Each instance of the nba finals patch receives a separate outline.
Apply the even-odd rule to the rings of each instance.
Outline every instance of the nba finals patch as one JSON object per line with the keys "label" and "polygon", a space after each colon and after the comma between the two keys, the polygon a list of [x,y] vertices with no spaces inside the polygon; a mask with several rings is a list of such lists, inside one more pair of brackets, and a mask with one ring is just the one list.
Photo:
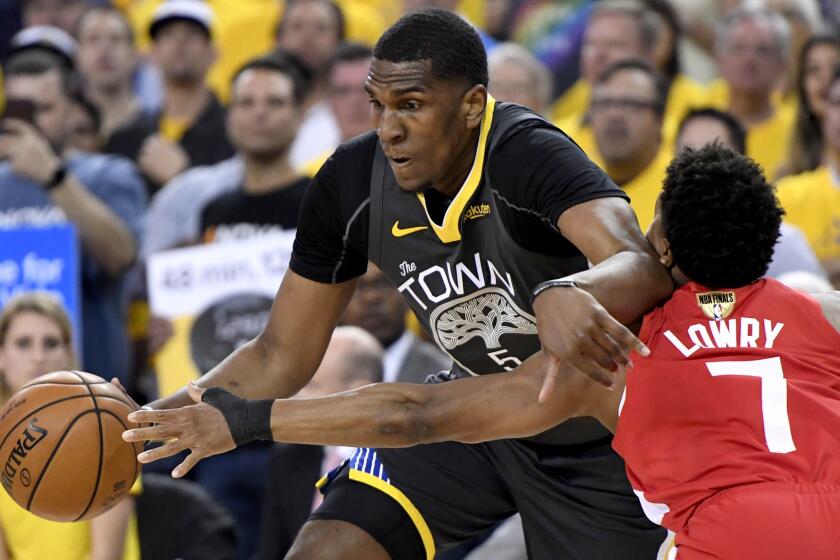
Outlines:
{"label": "nba finals patch", "polygon": [[731,291],[722,292],[720,291],[715,291],[697,294],[697,302],[702,311],[708,318],[719,321],[729,316],[733,311],[735,304],[735,293]]}

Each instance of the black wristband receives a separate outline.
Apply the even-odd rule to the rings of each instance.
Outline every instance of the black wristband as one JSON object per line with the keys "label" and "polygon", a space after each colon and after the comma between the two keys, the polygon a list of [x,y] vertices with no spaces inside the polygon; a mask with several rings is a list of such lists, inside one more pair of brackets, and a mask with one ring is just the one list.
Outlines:
{"label": "black wristband", "polygon": [[273,440],[270,422],[271,416],[271,409],[274,401],[270,399],[258,400],[249,400],[241,398],[220,387],[212,387],[205,390],[201,400],[219,410],[223,415],[227,423],[233,439],[237,447],[256,440]]}
{"label": "black wristband", "polygon": [[41,186],[47,191],[51,191],[57,187],[64,182],[67,172],[67,166],[63,163],[59,165],[59,166],[48,181]]}
{"label": "black wristband", "polygon": [[535,299],[540,293],[548,289],[558,287],[569,287],[578,288],[579,286],[575,280],[569,279],[552,279],[538,284],[532,291],[530,301],[532,307]]}

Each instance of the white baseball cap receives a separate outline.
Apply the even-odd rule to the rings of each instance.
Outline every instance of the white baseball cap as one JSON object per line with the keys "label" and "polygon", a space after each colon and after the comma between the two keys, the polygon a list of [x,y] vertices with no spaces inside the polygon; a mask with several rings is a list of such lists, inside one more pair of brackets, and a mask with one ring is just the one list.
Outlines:
{"label": "white baseball cap", "polygon": [[170,0],[160,4],[153,14],[149,30],[150,37],[154,38],[164,24],[174,21],[188,21],[196,24],[205,30],[208,36],[212,36],[212,27],[214,15],[212,9],[204,2],[200,0]]}

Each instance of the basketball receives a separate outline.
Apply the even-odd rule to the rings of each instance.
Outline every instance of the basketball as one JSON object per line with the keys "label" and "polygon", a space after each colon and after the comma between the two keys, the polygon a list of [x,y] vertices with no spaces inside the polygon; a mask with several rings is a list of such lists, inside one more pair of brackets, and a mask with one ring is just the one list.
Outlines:
{"label": "basketball", "polygon": [[92,518],[106,511],[128,494],[140,471],[136,456],[142,449],[141,444],[122,441],[121,433],[128,428],[127,415],[135,409],[119,389],[100,377],[85,372],[61,371],[41,376],[26,385],[13,395],[0,414],[0,461],[2,465],[2,485],[16,503],[37,516],[54,521],[74,521]]}

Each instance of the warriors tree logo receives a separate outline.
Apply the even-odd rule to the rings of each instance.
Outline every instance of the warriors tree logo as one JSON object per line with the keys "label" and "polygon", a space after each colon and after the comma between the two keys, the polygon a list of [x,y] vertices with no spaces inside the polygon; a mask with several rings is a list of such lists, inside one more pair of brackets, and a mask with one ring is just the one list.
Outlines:
{"label": "warriors tree logo", "polygon": [[498,288],[487,288],[463,298],[458,299],[436,309],[430,318],[430,322],[436,342],[447,350],[452,350],[477,337],[482,339],[487,350],[501,348],[500,337],[505,334],[520,334],[533,335],[537,334],[535,318],[522,310],[513,302],[507,292]]}

